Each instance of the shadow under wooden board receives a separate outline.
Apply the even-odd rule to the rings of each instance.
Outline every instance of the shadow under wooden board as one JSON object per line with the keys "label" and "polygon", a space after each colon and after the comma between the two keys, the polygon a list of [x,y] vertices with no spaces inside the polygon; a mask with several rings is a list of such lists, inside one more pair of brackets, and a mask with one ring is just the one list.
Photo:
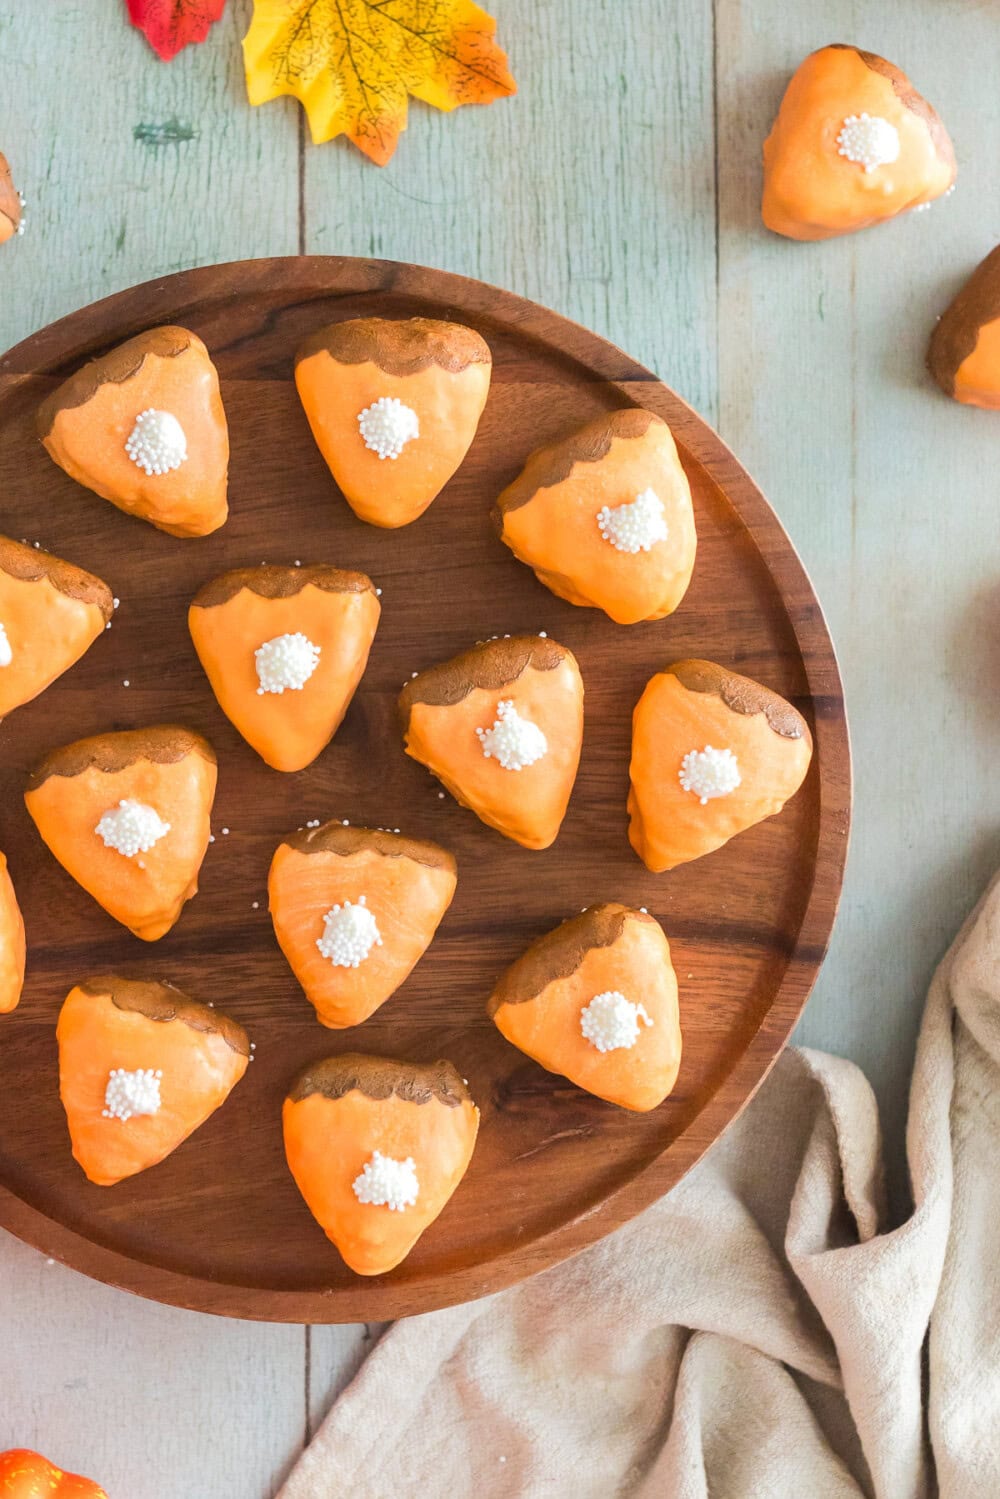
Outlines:
{"label": "shadow under wooden board", "polygon": [[[550,1265],[616,1228],[676,1182],[743,1107],[786,1041],[818,972],[833,922],[846,852],[850,796],[849,750],[838,671],[819,606],[794,551],[760,493],[719,439],[680,399],[618,349],[551,312],[475,281],[401,264],[304,256],[187,271],[113,297],[50,326],[0,359],[0,527],[98,572],[122,600],[112,628],[61,681],[0,725],[0,835],[24,909],[30,952],[21,1008],[0,1021],[0,1224],[50,1255],[102,1280],[163,1301],[226,1315],[288,1321],[380,1321],[482,1296]],[[444,1212],[397,1271],[368,1281],[351,1274],[308,1213],[284,1164],[279,1114],[287,1084],[304,1064],[333,1052],[357,1049],[424,1060],[445,1056],[458,1065],[483,1113],[472,1168]],[[488,509],[531,450],[600,412],[630,404],[646,406],[671,423],[693,490],[700,543],[692,587],[673,618],[628,628],[554,598],[496,539]],[[291,379],[296,344],[323,322],[358,315],[454,317],[479,329],[495,359],[490,399],[467,462],[421,520],[393,533],[361,524],[339,495],[314,446]],[[28,769],[46,750],[83,734],[177,720],[205,733],[219,752],[219,788],[200,892],[165,939],[147,946],[114,923],[61,870],[39,841],[20,799]],[[222,1110],[160,1166],[107,1190],[89,1184],[72,1159],[58,1093],[54,1020],[74,982],[110,969],[172,981],[246,1024],[257,1058]],[[174,540],[87,493],[53,465],[34,436],[34,409],[56,382],[123,339],[164,321],[187,325],[205,340],[220,372],[232,439],[229,524],[208,539]],[[268,770],[221,715],[186,634],[186,606],[199,584],[227,567],[301,560],[365,569],[382,589],[383,615],[366,676],[334,742],[311,768],[291,776]],[[490,634],[544,631],[575,651],[587,686],[582,767],[561,835],[547,852],[529,852],[484,827],[402,751],[395,698],[408,676]],[[817,753],[806,784],[784,812],[703,859],[660,877],[649,874],[627,845],[625,804],[632,708],[649,676],[671,659],[707,656],[758,679],[794,700],[813,725]],[[588,903],[610,899],[648,907],[667,929],[679,978],[685,1052],[675,1093],[650,1115],[634,1115],[598,1101],[528,1060],[503,1040],[484,1012],[495,976],[534,938]],[[458,856],[459,890],[434,943],[407,983],[363,1027],[340,1033],[321,1029],[276,946],[267,913],[266,870],[280,836],[309,820],[334,817],[436,839]]]}

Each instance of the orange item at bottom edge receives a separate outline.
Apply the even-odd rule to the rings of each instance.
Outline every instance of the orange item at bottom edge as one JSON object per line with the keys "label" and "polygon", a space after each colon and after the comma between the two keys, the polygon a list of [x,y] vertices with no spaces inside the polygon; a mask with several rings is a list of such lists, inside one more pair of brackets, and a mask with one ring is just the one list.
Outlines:
{"label": "orange item at bottom edge", "polygon": [[26,1449],[11,1449],[0,1454],[0,1494],[5,1499],[108,1499],[105,1489],[92,1480],[64,1471],[36,1452]]}

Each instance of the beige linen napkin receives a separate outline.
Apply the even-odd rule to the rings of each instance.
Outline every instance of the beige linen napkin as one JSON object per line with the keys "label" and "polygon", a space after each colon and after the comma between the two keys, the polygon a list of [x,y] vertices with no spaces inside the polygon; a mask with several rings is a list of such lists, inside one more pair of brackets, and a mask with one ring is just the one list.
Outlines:
{"label": "beige linen napkin", "polygon": [[1000,1485],[1000,878],[966,924],[932,983],[917,1049],[907,1143],[915,1210],[900,1228],[885,1230],[880,1133],[874,1096],[855,1065],[814,1051],[787,1051],[745,1115],[676,1189],[629,1226],[566,1264],[489,1299],[394,1325],[339,1399],[283,1489],[279,1499],[603,1499],[626,1495],[644,1499],[931,1499],[937,1482],[943,1499],[998,1499]]}

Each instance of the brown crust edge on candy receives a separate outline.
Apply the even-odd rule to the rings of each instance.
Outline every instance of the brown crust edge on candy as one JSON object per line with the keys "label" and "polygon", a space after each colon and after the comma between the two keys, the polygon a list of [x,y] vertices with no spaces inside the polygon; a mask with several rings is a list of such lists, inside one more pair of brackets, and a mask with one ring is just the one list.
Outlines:
{"label": "brown crust edge on candy", "polygon": [[5,156],[0,152],[0,214],[10,222],[13,232],[16,232],[20,224],[22,213],[22,206],[16,189],[14,185],[9,165]]}
{"label": "brown crust edge on candy", "polygon": [[421,1105],[436,1100],[452,1109],[472,1100],[468,1088],[452,1063],[442,1060],[430,1063],[418,1063],[357,1053],[346,1053],[315,1062],[302,1071],[291,1085],[286,1096],[289,1101],[296,1102],[318,1093],[334,1101],[357,1089],[373,1101],[384,1101],[393,1096]]}
{"label": "brown crust edge on candy", "polygon": [[642,438],[653,424],[666,425],[660,417],[638,406],[613,411],[596,418],[555,443],[538,448],[530,454],[520,474],[500,495],[491,511],[493,522],[502,535],[504,515],[528,503],[540,489],[555,486],[569,477],[575,464],[600,462],[607,455],[614,440],[634,440]]}
{"label": "brown crust edge on candy", "polygon": [[487,1013],[492,1019],[503,1005],[515,1005],[531,1001],[553,981],[569,977],[576,971],[590,950],[609,947],[617,941],[630,920],[659,927],[659,923],[647,913],[616,903],[605,903],[590,907],[535,940],[515,962],[508,967],[498,981],[487,1005]]}
{"label": "brown crust edge on candy", "polygon": [[676,676],[688,690],[716,694],[733,711],[745,715],[764,714],[772,730],[782,737],[796,739],[805,738],[811,745],[811,736],[808,725],[802,715],[779,694],[757,682],[712,662],[696,659],[688,659],[676,662],[665,668],[665,672]]}
{"label": "brown crust edge on candy", "polygon": [[121,384],[139,372],[147,356],[174,358],[186,352],[196,340],[190,331],[175,325],[165,325],[141,333],[84,365],[46,397],[38,409],[36,423],[38,435],[44,440],[50,433],[59,410],[79,407],[91,399],[102,385],[109,383]]}
{"label": "brown crust edge on candy", "polygon": [[919,117],[926,125],[935,147],[936,155],[955,172],[956,162],[953,145],[943,122],[935,109],[915,88],[904,72],[881,56],[850,44],[834,43],[829,46],[836,50],[853,50],[868,68],[886,78],[892,86],[894,92],[904,106]]}
{"label": "brown crust edge on candy", "polygon": [[307,567],[262,566],[229,570],[211,579],[200,588],[191,603],[192,608],[210,608],[225,604],[245,588],[265,599],[280,599],[293,597],[310,584],[324,591],[334,593],[375,593],[375,587],[367,575],[358,571],[339,569],[329,565],[321,564]]}
{"label": "brown crust edge on candy", "polygon": [[176,763],[194,752],[212,765],[218,763],[213,748],[201,734],[178,725],[156,725],[149,728],[112,732],[88,737],[50,751],[29,774],[28,792],[35,790],[50,776],[73,777],[93,767],[107,774],[116,774],[142,758],[157,763]]}
{"label": "brown crust edge on candy", "polygon": [[428,668],[404,686],[398,701],[399,715],[404,734],[408,730],[412,709],[418,702],[433,706],[453,706],[477,689],[495,690],[514,682],[530,667],[540,671],[554,670],[573,654],[553,639],[532,635],[511,637],[482,642],[449,660]]}
{"label": "brown crust edge on candy", "polygon": [[115,609],[111,589],[99,578],[74,564],[0,534],[0,571],[16,579],[32,582],[45,578],[63,595],[99,608],[106,623]]}
{"label": "brown crust edge on candy", "polygon": [[421,840],[380,830],[348,826],[334,821],[317,828],[304,828],[284,838],[281,845],[307,855],[319,852],[330,852],[342,857],[348,857],[358,852],[368,850],[386,858],[407,858],[428,867],[445,869],[457,875],[457,862],[451,853],[430,840]]}
{"label": "brown crust edge on candy", "polygon": [[941,317],[931,335],[926,359],[927,367],[933,378],[947,395],[954,397],[956,375],[962,364],[975,349],[981,328],[1000,317],[1000,244],[978,264]]}
{"label": "brown crust edge on candy", "polygon": [[193,999],[171,983],[163,981],[129,979],[113,973],[99,975],[79,983],[76,987],[89,996],[108,997],[119,1010],[139,1013],[156,1022],[180,1020],[192,1029],[208,1034],[218,1034],[233,1051],[245,1057],[250,1055],[249,1037],[243,1026],[218,1010]]}
{"label": "brown crust edge on candy", "polygon": [[398,376],[412,375],[434,364],[451,373],[458,373],[473,364],[492,364],[492,355],[488,344],[476,331],[462,324],[418,317],[405,320],[394,320],[372,317],[351,319],[326,325],[307,337],[296,350],[295,365],[324,350],[336,361],[343,364],[357,364],[371,361],[388,374]]}

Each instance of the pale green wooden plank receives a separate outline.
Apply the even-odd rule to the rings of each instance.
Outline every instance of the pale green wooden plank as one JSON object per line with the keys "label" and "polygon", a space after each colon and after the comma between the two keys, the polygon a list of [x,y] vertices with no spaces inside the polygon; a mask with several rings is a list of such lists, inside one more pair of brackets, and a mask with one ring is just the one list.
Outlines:
{"label": "pale green wooden plank", "polygon": [[[900,1162],[908,1080],[925,987],[940,953],[1000,855],[996,811],[996,668],[998,537],[995,471],[1000,432],[996,417],[959,408],[941,396],[922,371],[927,335],[955,285],[1000,235],[993,172],[1000,145],[1000,99],[969,58],[998,59],[996,17],[987,7],[942,7],[931,0],[889,0],[867,15],[845,0],[794,7],[751,0],[719,0],[720,196],[720,415],[722,431],[767,491],[812,572],[839,649],[852,725],[856,786],[853,844],[841,915],[829,957],[797,1038],[854,1057],[879,1091],[896,1160]],[[758,221],[759,148],[789,73],[807,52],[832,40],[854,41],[898,63],[940,111],[956,143],[960,172],[957,193],[928,211],[856,236],[819,245],[792,244],[768,235]]]}
{"label": "pale green wooden plank", "polygon": [[123,0],[32,5],[20,0],[0,0],[0,46],[4,83],[1,149],[8,157],[28,204],[27,232],[0,256],[0,347],[6,347],[52,319],[111,292],[164,273],[207,262],[297,251],[298,238],[298,124],[294,107],[283,100],[264,113],[246,105],[239,41],[247,8],[235,2],[203,46],[188,49],[169,64],[160,63],[139,32],[127,24]]}
{"label": "pale green wooden plank", "polygon": [[217,1319],[156,1305],[89,1281],[0,1232],[0,1299],[3,1333],[0,1342],[0,1450],[24,1445],[42,1451],[58,1464],[96,1478],[117,1499],[267,1499],[300,1449],[305,1427],[303,1329]]}

